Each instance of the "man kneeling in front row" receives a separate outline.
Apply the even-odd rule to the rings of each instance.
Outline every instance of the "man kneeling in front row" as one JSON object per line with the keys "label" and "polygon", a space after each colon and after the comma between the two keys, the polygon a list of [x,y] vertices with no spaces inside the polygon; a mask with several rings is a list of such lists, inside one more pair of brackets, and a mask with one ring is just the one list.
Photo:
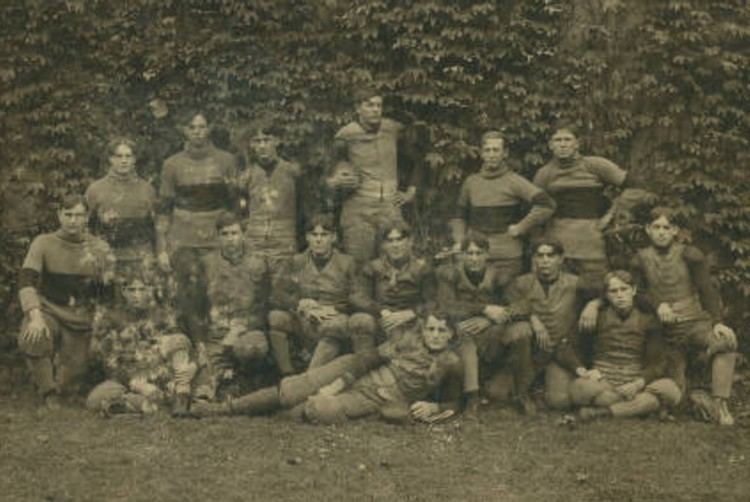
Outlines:
{"label": "man kneeling in front row", "polygon": [[[461,359],[452,348],[455,330],[443,313],[430,312],[412,329],[382,344],[375,350],[342,356],[323,366],[310,369],[305,373],[283,379],[279,386],[269,387],[220,404],[196,403],[192,410],[198,416],[221,415],[252,415],[269,412],[280,408],[293,409],[310,422],[327,424],[377,414],[391,421],[406,422],[412,419],[431,422],[453,415],[460,406],[463,380]],[[428,400],[436,394],[440,397],[439,401]]]}

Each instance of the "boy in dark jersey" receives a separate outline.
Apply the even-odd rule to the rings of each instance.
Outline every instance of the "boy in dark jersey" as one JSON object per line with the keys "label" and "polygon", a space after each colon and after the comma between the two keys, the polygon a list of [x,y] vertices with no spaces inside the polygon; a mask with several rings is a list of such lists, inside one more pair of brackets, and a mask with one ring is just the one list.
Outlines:
{"label": "boy in dark jersey", "polygon": [[[720,295],[711,278],[707,259],[699,249],[676,241],[679,230],[676,214],[668,208],[658,207],[651,211],[646,231],[651,242],[650,246],[640,250],[631,262],[631,269],[646,299],[652,306],[664,326],[666,342],[690,359],[698,350],[710,361],[711,373],[711,396],[699,391],[691,392],[690,398],[704,417],[721,425],[733,425],[734,421],[726,403],[730,396],[736,358],[737,340],[734,331],[722,322],[722,304]],[[677,376],[682,392],[686,390],[686,360],[682,358]]]}

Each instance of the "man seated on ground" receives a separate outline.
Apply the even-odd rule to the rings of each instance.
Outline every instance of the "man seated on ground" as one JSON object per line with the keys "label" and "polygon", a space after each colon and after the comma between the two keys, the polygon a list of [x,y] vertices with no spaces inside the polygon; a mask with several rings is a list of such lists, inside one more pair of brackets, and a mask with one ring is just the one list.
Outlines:
{"label": "man seated on ground", "polygon": [[595,336],[592,368],[587,371],[580,363],[575,372],[581,376],[571,384],[570,391],[573,403],[581,407],[579,415],[583,420],[609,416],[620,418],[643,416],[678,405],[682,394],[676,382],[666,376],[667,365],[670,359],[661,334],[661,328],[654,315],[644,313],[633,305],[636,289],[631,273],[619,270],[608,273],[604,278],[605,296],[605,305],[598,315]]}
{"label": "man seated on ground", "polygon": [[195,398],[214,399],[222,386],[225,390],[235,380],[236,371],[263,362],[268,352],[268,342],[265,335],[266,303],[269,289],[267,268],[263,259],[252,255],[246,247],[240,218],[235,213],[225,212],[215,221],[220,247],[202,258],[204,284],[202,289],[205,293],[209,311],[209,323],[207,333],[197,344],[199,351],[206,356],[206,365],[202,367]]}
{"label": "man seated on ground", "polygon": [[378,329],[389,339],[412,327],[417,318],[434,304],[436,287],[434,274],[432,268],[426,260],[413,256],[411,234],[409,227],[401,221],[394,221],[381,228],[380,239],[382,250],[380,256],[366,264],[362,271],[361,287],[357,292],[354,302],[358,310],[363,311],[353,315],[351,322],[352,336],[359,338],[364,346],[375,347]]}
{"label": "man seated on ground", "polygon": [[[579,349],[578,336],[579,315],[583,325],[592,326],[596,319],[597,302],[586,305],[586,301],[596,296],[576,275],[563,272],[564,250],[560,242],[552,238],[546,238],[533,242],[532,247],[532,272],[518,277],[506,291],[508,302],[518,315],[530,315],[530,323],[522,322],[509,327],[510,332],[532,330],[537,348],[534,354],[535,369],[544,370],[545,402],[549,408],[563,410],[570,407],[569,383],[575,378],[577,358],[574,353]],[[512,387],[512,375],[500,372],[484,387],[489,398],[499,400],[506,399]]]}
{"label": "man seated on ground", "polygon": [[190,358],[191,344],[187,336],[178,331],[173,313],[159,306],[156,301],[152,281],[143,273],[129,271],[129,275],[122,278],[120,303],[110,308],[102,308],[96,314],[93,325],[92,353],[104,368],[107,379],[92,390],[87,399],[87,408],[107,415],[117,413],[154,413],[160,406],[171,403],[173,415],[185,415],[188,411],[192,380],[197,371],[197,366]]}
{"label": "man seated on ground", "polygon": [[722,322],[722,302],[718,291],[712,281],[707,260],[702,252],[694,246],[681,244],[675,240],[680,230],[675,213],[670,208],[658,207],[651,211],[646,231],[651,245],[639,251],[631,263],[632,272],[647,301],[651,304],[663,325],[666,341],[684,356],[679,362],[680,368],[676,375],[681,391],[686,392],[686,358],[696,361],[701,357],[711,365],[711,396],[702,391],[691,392],[689,396],[700,415],[705,419],[724,425],[734,425],[734,420],[726,404],[731,392],[736,357],[737,341],[734,331]]}
{"label": "man seated on ground", "polygon": [[527,394],[534,377],[534,370],[531,358],[531,330],[510,332],[506,328],[512,320],[519,320],[514,311],[503,303],[503,292],[501,274],[497,269],[488,265],[490,243],[484,234],[469,232],[460,244],[462,253],[457,263],[444,265],[437,270],[438,287],[437,292],[438,305],[456,321],[460,344],[458,350],[464,365],[464,389],[467,412],[475,413],[479,400],[479,383],[480,379],[479,356],[483,359],[491,376],[502,368],[507,367],[514,381],[513,395],[523,413],[532,414],[536,411]]}
{"label": "man seated on ground", "polygon": [[[451,347],[455,330],[443,313],[427,312],[423,319],[397,338],[384,343],[375,350],[340,357],[326,365],[309,370],[305,373],[283,379],[278,387],[270,387],[221,404],[203,403],[195,407],[194,412],[200,416],[228,414],[241,415],[253,415],[281,408],[292,409],[299,415],[314,423],[330,424],[379,413],[383,418],[398,422],[413,420],[432,422],[453,415],[460,404],[462,373],[462,365],[459,357]],[[441,401],[427,401],[437,390]]]}
{"label": "man seated on ground", "polygon": [[72,195],[64,198],[57,213],[60,227],[57,231],[37,236],[31,243],[19,275],[19,297],[24,319],[18,338],[18,347],[25,356],[32,382],[49,409],[60,409],[60,396],[73,397],[79,392],[81,381],[87,370],[92,316],[96,303],[111,298],[110,286],[114,276],[115,258],[104,241],[89,234],[86,230],[88,218],[88,208],[82,196]]}
{"label": "man seated on ground", "polygon": [[[354,293],[357,279],[355,262],[351,256],[342,253],[334,248],[336,237],[333,219],[330,215],[319,214],[312,217],[306,225],[307,250],[294,256],[288,269],[282,272],[273,288],[278,308],[269,313],[270,340],[275,360],[282,375],[289,375],[295,372],[291,358],[289,337],[296,333],[302,338],[301,342],[312,342],[314,349],[308,368],[316,368],[329,362],[339,355],[349,341],[350,327],[350,315],[353,310],[351,298]],[[351,343],[355,352],[362,349],[353,336]]]}

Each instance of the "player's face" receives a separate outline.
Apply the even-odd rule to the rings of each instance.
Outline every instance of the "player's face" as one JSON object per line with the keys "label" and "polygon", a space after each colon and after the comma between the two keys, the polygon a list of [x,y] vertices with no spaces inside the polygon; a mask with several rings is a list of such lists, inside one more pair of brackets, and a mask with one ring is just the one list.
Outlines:
{"label": "player's face", "polygon": [[241,225],[238,223],[230,225],[221,228],[218,233],[220,245],[222,250],[230,254],[236,254],[242,250],[243,242],[243,234]]}
{"label": "player's face", "polygon": [[332,251],[335,240],[335,234],[319,225],[318,225],[310,231],[306,233],[306,239],[310,249],[314,255],[323,257],[329,255]]}
{"label": "player's face", "polygon": [[666,248],[670,246],[677,235],[679,230],[677,226],[673,225],[664,215],[659,217],[646,226],[646,232],[652,243],[655,247],[662,248]]}
{"label": "player's face", "polygon": [[442,351],[447,347],[453,337],[453,333],[446,320],[439,319],[433,316],[429,316],[423,326],[422,331],[425,346],[432,351]]}
{"label": "player's face", "polygon": [[634,298],[636,293],[636,288],[616,277],[612,277],[607,285],[606,296],[608,301],[618,312],[625,313],[629,312],[633,307]]}
{"label": "player's face", "polygon": [[382,118],[383,100],[381,96],[373,96],[363,101],[357,106],[356,110],[360,123],[366,126],[376,126],[380,124]]}
{"label": "player's face", "polygon": [[490,167],[498,167],[506,157],[506,153],[505,149],[504,140],[499,138],[491,138],[483,141],[481,152],[481,158],[484,165]]}
{"label": "player's face", "polygon": [[563,261],[563,256],[552,246],[546,244],[538,246],[532,257],[533,265],[537,276],[543,279],[554,279],[558,277]]}
{"label": "player's face", "polygon": [[567,159],[573,157],[578,154],[579,146],[578,140],[574,134],[566,129],[561,129],[554,133],[549,142],[549,147],[552,152],[554,157],[558,159]]}
{"label": "player's face", "polygon": [[486,249],[483,249],[474,243],[470,243],[469,245],[463,253],[463,260],[464,266],[467,271],[475,273],[485,271],[488,257],[488,253]]}
{"label": "player's face", "polygon": [[66,234],[70,236],[81,236],[85,231],[88,220],[88,213],[83,204],[78,204],[71,208],[63,208],[58,211],[58,218],[61,230]]}
{"label": "player's face", "polygon": [[183,132],[189,144],[196,147],[204,146],[208,142],[209,134],[209,130],[206,118],[200,114],[196,114],[191,120],[183,129]]}
{"label": "player's face", "polygon": [[113,169],[116,174],[125,175],[131,173],[135,167],[135,156],[130,146],[125,144],[120,144],[109,158],[111,168]]}
{"label": "player's face", "polygon": [[277,151],[278,141],[276,137],[263,133],[259,133],[250,140],[250,146],[254,155],[259,161],[263,162],[275,160],[277,157]]}
{"label": "player's face", "polygon": [[393,229],[387,234],[383,243],[382,244],[383,251],[388,259],[391,261],[397,261],[408,257],[411,251],[411,239],[399,230],[397,229]]}
{"label": "player's face", "polygon": [[130,307],[143,308],[148,307],[151,303],[153,296],[153,289],[139,280],[135,280],[130,283],[123,286],[122,290],[122,294],[125,301]]}

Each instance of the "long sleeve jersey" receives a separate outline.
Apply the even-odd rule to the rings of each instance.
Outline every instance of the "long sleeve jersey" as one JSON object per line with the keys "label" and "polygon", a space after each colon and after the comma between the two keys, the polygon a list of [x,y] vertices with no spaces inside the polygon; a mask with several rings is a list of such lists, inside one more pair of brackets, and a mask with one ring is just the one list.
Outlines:
{"label": "long sleeve jersey", "polygon": [[162,216],[159,231],[163,233],[168,226],[168,232],[164,238],[160,238],[158,251],[164,250],[168,240],[171,251],[183,247],[217,247],[215,226],[216,217],[224,210],[236,208],[232,195],[236,179],[237,164],[234,155],[210,145],[200,149],[187,148],[165,160],[162,171],[159,195]]}
{"label": "long sleeve jersey", "polygon": [[114,274],[115,258],[106,242],[92,235],[84,234],[80,239],[72,240],[60,231],[37,236],[32,242],[19,275],[19,298],[24,312],[37,308],[53,316],[73,329],[89,330],[95,302],[110,300],[112,294],[111,285]]}
{"label": "long sleeve jersey", "polygon": [[[505,167],[495,171],[484,169],[477,173],[470,175],[463,183],[457,203],[455,218],[461,222],[468,228],[492,236],[502,237],[491,242],[490,253],[493,258],[516,258],[522,256],[523,248],[521,240],[507,235],[509,225],[516,225],[522,235],[547,221],[554,212],[555,202],[539,187]],[[528,203],[532,208],[524,215],[521,210]],[[459,240],[463,235],[456,235]]]}
{"label": "long sleeve jersey", "polygon": [[431,266],[423,259],[411,256],[401,267],[396,267],[385,257],[376,258],[365,265],[362,271],[361,287],[354,299],[355,306],[360,310],[367,312],[378,317],[382,309],[394,310],[413,309],[418,316],[427,308],[434,304],[436,289],[435,277]]}
{"label": "long sleeve jersey", "polygon": [[150,184],[136,175],[121,176],[114,173],[110,173],[92,183],[86,191],[85,198],[92,213],[91,226],[94,233],[108,242],[119,259],[135,258],[132,252],[136,247],[155,244],[154,218],[157,202],[156,192]]}
{"label": "long sleeve jersey", "polygon": [[674,243],[664,253],[651,246],[640,250],[631,261],[631,270],[635,278],[643,297],[655,311],[661,303],[669,303],[682,320],[701,319],[706,311],[714,323],[722,322],[722,304],[720,294],[711,279],[708,263],[704,255],[698,248]]}

